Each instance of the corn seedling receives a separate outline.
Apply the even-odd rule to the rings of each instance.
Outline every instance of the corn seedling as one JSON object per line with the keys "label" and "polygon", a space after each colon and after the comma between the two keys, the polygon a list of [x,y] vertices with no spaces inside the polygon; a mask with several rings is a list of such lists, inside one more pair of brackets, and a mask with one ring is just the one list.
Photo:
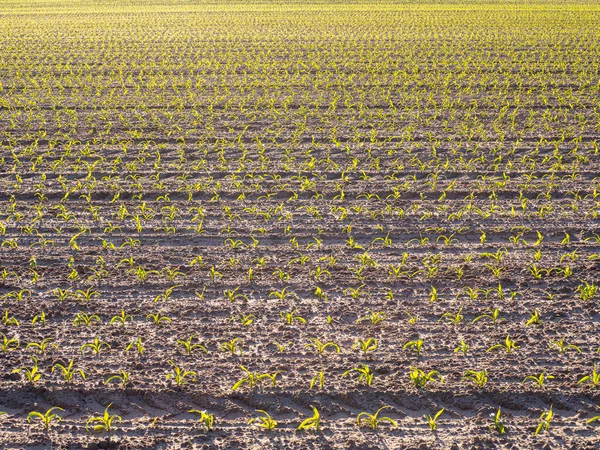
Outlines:
{"label": "corn seedling", "polygon": [[243,352],[241,346],[243,342],[239,338],[235,338],[230,341],[225,342],[221,343],[220,347],[219,347],[221,351],[228,352],[233,356],[237,353],[241,357]]}
{"label": "corn seedling", "polygon": [[45,338],[38,342],[34,342],[28,343],[26,347],[27,349],[32,348],[36,354],[40,355],[44,355],[48,349],[52,348],[57,349],[58,347],[57,345],[52,343],[54,339],[50,338]]}
{"label": "corn seedling", "polygon": [[324,376],[324,371],[322,370],[323,371],[318,371],[315,375],[311,380],[309,385],[309,389],[311,389],[316,385],[318,385],[321,390],[322,388],[323,390],[325,377]]}
{"label": "corn seedling", "polygon": [[197,377],[197,373],[194,371],[187,371],[176,365],[173,361],[168,361],[172,367],[172,372],[167,374],[166,377],[167,380],[172,379],[178,387],[181,387],[187,383],[188,379],[193,382],[196,382]]}
{"label": "corn seedling", "polygon": [[361,383],[361,382],[369,386],[371,385],[373,380],[374,374],[371,370],[366,364],[362,364],[362,366],[350,369],[343,373],[342,377],[345,377],[349,375],[353,372],[356,372],[358,375],[358,382]]}
{"label": "corn seedling", "polygon": [[49,430],[50,426],[53,421],[60,422],[62,421],[62,418],[56,414],[51,411],[55,410],[64,411],[64,409],[59,407],[52,407],[43,414],[39,412],[35,411],[29,413],[27,417],[27,422],[30,423],[35,419],[38,419],[41,423],[44,430]]}
{"label": "corn seedling", "polygon": [[383,406],[377,410],[373,415],[367,412],[362,412],[358,414],[357,419],[357,426],[365,426],[370,428],[375,431],[381,423],[387,422],[392,426],[397,428],[398,426],[396,421],[386,416],[379,417],[380,412],[385,409],[389,408],[389,406]]}
{"label": "corn seedling", "polygon": [[[115,415],[111,415],[108,410],[112,406],[111,402],[105,409],[102,416],[93,416],[88,419],[86,423],[86,431],[101,432],[109,432],[112,430],[113,422],[116,420],[120,422],[122,420],[121,416]],[[90,430],[90,425],[92,426]]]}
{"label": "corn seedling", "polygon": [[436,382],[443,383],[444,380],[442,375],[436,370],[431,371],[426,373],[422,370],[414,367],[410,367],[411,371],[409,372],[409,376],[411,380],[416,388],[421,388],[425,387],[428,382]]}
{"label": "corn seedling", "polygon": [[410,341],[404,344],[403,348],[412,351],[416,353],[417,357],[420,356],[422,349],[423,344],[423,340],[421,339],[416,339],[418,340]]}
{"label": "corn seedling", "polygon": [[94,338],[93,342],[83,344],[80,348],[80,351],[83,353],[86,349],[90,349],[95,356],[98,356],[103,347],[104,348],[110,349],[112,347],[107,343],[99,340],[99,338]]}
{"label": "corn seedling", "polygon": [[191,355],[193,351],[197,349],[207,354],[208,352],[207,348],[203,345],[199,343],[195,343],[191,342],[196,338],[196,334],[192,334],[188,339],[182,340],[177,340],[176,345],[182,346],[187,354]]}
{"label": "corn seedling", "polygon": [[57,367],[61,371],[61,375],[66,383],[71,383],[77,374],[84,380],[86,379],[85,372],[81,369],[77,369],[73,367],[74,362],[72,358],[67,365],[65,365],[58,363],[54,364],[51,369],[51,373],[53,373]]}
{"label": "corn seedling", "polygon": [[589,382],[596,390],[600,384],[600,374],[597,370],[597,369],[595,362],[591,373],[592,374],[582,377],[578,382],[578,384],[588,383]]}
{"label": "corn seedling", "polygon": [[130,382],[131,374],[123,370],[119,370],[120,373],[110,376],[104,382],[107,386],[110,382],[117,381],[120,383],[122,388],[125,389],[126,387]]}
{"label": "corn seedling", "polygon": [[434,416],[429,415],[425,415],[428,425],[431,431],[436,431],[437,429],[437,421],[441,415],[445,410],[445,408],[443,408],[437,412]]}
{"label": "corn seedling", "polygon": [[251,418],[248,422],[248,424],[257,423],[258,426],[263,428],[269,431],[273,430],[277,425],[277,421],[271,418],[271,417],[266,411],[262,410],[257,410],[258,413],[263,414],[255,418]]}
{"label": "corn seedling", "polygon": [[501,410],[499,407],[498,410],[494,415],[493,418],[494,423],[491,426],[490,424],[490,428],[493,432],[494,430],[496,431],[500,434],[504,434],[506,430],[504,424],[501,420]]}
{"label": "corn seedling", "polygon": [[540,422],[537,427],[534,434],[537,435],[542,431],[548,431],[550,427],[551,422],[554,416],[554,414],[551,406],[549,410],[542,413],[539,420]]}
{"label": "corn seedling", "polygon": [[20,344],[19,340],[16,338],[8,338],[4,333],[0,333],[1,338],[2,336],[2,340],[0,343],[0,350],[2,350],[2,352],[6,352],[13,351],[19,348]]}
{"label": "corn seedling", "polygon": [[534,382],[535,383],[541,388],[544,386],[545,382],[551,379],[554,379],[554,376],[546,374],[546,373],[547,372],[543,371],[538,375],[532,375],[525,377],[522,383],[523,384],[524,384],[528,381]]}
{"label": "corn seedling", "polygon": [[492,346],[486,351],[488,352],[496,350],[504,350],[508,353],[512,353],[515,350],[520,348],[520,346],[516,345],[515,341],[510,338],[510,334],[509,336],[508,334],[504,342]]}
{"label": "corn seedling", "polygon": [[333,342],[327,342],[323,343],[317,338],[311,338],[312,343],[305,344],[305,348],[314,348],[319,355],[323,355],[326,349],[330,347],[334,349],[338,353],[342,352],[339,345]]}
{"label": "corn seedling", "polygon": [[463,380],[472,382],[479,388],[483,388],[487,384],[488,380],[488,375],[486,369],[479,371],[471,370],[467,370],[462,378]]}
{"label": "corn seedling", "polygon": [[365,356],[368,352],[370,352],[375,351],[378,347],[378,342],[376,339],[372,338],[367,338],[369,339],[360,339],[356,341],[355,342],[352,347],[352,349],[358,349],[362,351]]}
{"label": "corn seedling", "polygon": [[320,414],[317,408],[313,406],[312,408],[313,412],[313,416],[308,418],[301,422],[297,429],[300,430],[307,430],[314,429],[315,432],[318,432],[320,427]]}

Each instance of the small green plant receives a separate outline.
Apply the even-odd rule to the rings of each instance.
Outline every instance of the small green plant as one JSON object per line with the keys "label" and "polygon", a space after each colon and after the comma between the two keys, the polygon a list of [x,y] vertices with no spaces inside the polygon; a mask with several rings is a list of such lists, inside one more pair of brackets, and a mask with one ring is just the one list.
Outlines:
{"label": "small green plant", "polygon": [[564,338],[559,339],[561,340],[555,341],[551,341],[550,346],[550,347],[555,346],[558,348],[560,354],[561,353],[562,354],[570,350],[577,351],[575,352],[582,353],[581,349],[577,346],[572,344],[567,344]]}
{"label": "small green plant", "polygon": [[516,345],[515,341],[510,338],[510,335],[507,335],[507,336],[504,343],[500,343],[492,346],[486,351],[488,352],[501,349],[506,350],[507,353],[511,353],[515,350],[520,348],[520,346]]}
{"label": "small green plant", "polygon": [[490,320],[495,327],[501,322],[505,320],[505,319],[500,317],[500,312],[498,308],[494,308],[496,309],[491,309],[486,311],[485,313],[478,316],[473,319],[472,323],[475,323],[479,321],[479,320],[486,319]]}
{"label": "small green plant", "polygon": [[176,365],[173,361],[168,361],[172,367],[172,373],[168,373],[166,376],[167,380],[173,379],[178,387],[181,387],[188,382],[188,377],[191,381],[195,382],[197,378],[197,373],[194,371],[187,371]]}
{"label": "small green plant", "polygon": [[237,353],[241,357],[243,352],[241,346],[242,342],[239,338],[235,338],[230,341],[225,342],[221,343],[220,347],[219,347],[221,351],[228,352],[233,356]]}
{"label": "small green plant", "polygon": [[285,323],[289,325],[293,325],[295,321],[302,324],[306,324],[306,320],[302,317],[299,315],[297,310],[293,310],[295,311],[287,312],[280,312],[280,316],[284,319]]}
{"label": "small green plant", "polygon": [[269,431],[273,430],[277,425],[277,421],[271,418],[271,417],[266,411],[262,410],[257,410],[258,414],[259,413],[263,415],[255,418],[251,418],[248,422],[249,425],[256,422],[258,426],[263,428]]}
{"label": "small green plant", "polygon": [[317,408],[313,406],[312,408],[313,412],[313,416],[308,418],[301,422],[297,429],[300,430],[307,430],[314,429],[315,432],[318,432],[320,427],[320,414]]}
{"label": "small green plant", "polygon": [[416,340],[410,341],[406,343],[403,347],[404,349],[408,349],[416,353],[417,356],[420,356],[422,349],[423,344],[423,340],[422,339],[418,339]]}
{"label": "small green plant", "polygon": [[85,350],[89,348],[95,356],[98,356],[103,347],[110,349],[111,347],[108,343],[101,341],[96,336],[92,342],[83,344],[80,348],[81,352],[85,352]]}
{"label": "small green plant", "polygon": [[118,323],[124,326],[128,320],[133,322],[133,318],[131,315],[124,313],[126,312],[122,309],[121,313],[118,315],[112,317],[110,321],[110,324]]}
{"label": "small green plant", "polygon": [[57,345],[52,343],[53,342],[53,338],[45,338],[38,342],[32,342],[26,345],[26,349],[33,348],[36,354],[40,355],[44,355],[48,349],[52,348],[57,349],[58,347]]}
{"label": "small green plant", "polygon": [[320,371],[319,370],[311,380],[309,385],[309,389],[312,389],[317,383],[322,390],[324,386],[324,379],[325,379],[323,370]]}
{"label": "small green plant", "polygon": [[128,352],[134,349],[135,349],[139,356],[141,357],[145,351],[145,347],[143,345],[143,341],[141,337],[138,337],[128,344],[124,351]]}
{"label": "small green plant", "polygon": [[43,426],[43,430],[48,430],[50,426],[53,421],[59,422],[63,421],[61,417],[51,411],[57,410],[64,411],[64,409],[59,407],[52,407],[43,414],[39,412],[35,411],[29,413],[27,417],[27,422],[30,423],[35,419],[39,419]]}
{"label": "small green plant", "polygon": [[425,415],[428,425],[431,431],[436,431],[437,429],[437,421],[442,414],[445,410],[445,408],[443,408],[437,412],[434,416],[429,415]]}
{"label": "small green plant", "polygon": [[61,374],[66,383],[71,383],[77,373],[84,381],[86,377],[85,373],[82,369],[78,369],[74,368],[74,361],[75,360],[71,359],[68,364],[64,365],[59,363],[54,364],[51,369],[51,373],[53,373],[57,367],[61,372]]}
{"label": "small green plant", "polygon": [[32,366],[28,368],[24,366],[19,368],[13,369],[12,373],[23,373],[27,381],[31,383],[34,383],[40,380],[42,375],[39,369],[37,358],[32,357]]}
{"label": "small green plant", "polygon": [[371,370],[366,364],[362,364],[362,366],[350,369],[343,373],[343,377],[347,376],[354,372],[358,373],[358,382],[361,383],[361,382],[369,386],[371,385],[373,380],[374,374]]}
{"label": "small green plant", "polygon": [[104,382],[107,386],[110,382],[117,381],[120,383],[122,388],[125,389],[126,387],[130,382],[131,374],[123,370],[119,370],[120,373],[110,376]]}
{"label": "small green plant", "polygon": [[490,429],[496,431],[500,434],[504,434],[505,432],[505,427],[502,421],[501,420],[501,410],[499,407],[498,410],[495,414],[493,418],[494,424],[490,425]]}
{"label": "small green plant", "polygon": [[272,373],[264,373],[260,374],[256,372],[252,372],[248,370],[245,366],[239,365],[240,369],[241,369],[245,372],[246,376],[237,381],[232,387],[232,390],[235,391],[241,387],[246,383],[250,389],[255,387],[261,383],[265,379],[270,379],[272,383],[272,386],[276,386],[277,376],[283,373],[279,371]]}
{"label": "small green plant", "polygon": [[320,339],[316,338],[311,338],[312,343],[305,344],[306,349],[311,347],[315,349],[319,355],[323,355],[326,349],[330,347],[334,349],[338,353],[342,352],[339,345],[333,342],[327,342],[323,343]]}
{"label": "small green plant", "polygon": [[101,321],[100,317],[98,315],[92,314],[94,315],[89,315],[83,312],[78,312],[75,317],[73,321],[73,325],[75,326],[79,326],[83,325],[85,326],[89,326],[93,323],[91,322],[96,322],[100,323]]}
{"label": "small green plant", "polygon": [[20,344],[19,340],[16,338],[8,338],[4,333],[0,333],[1,338],[2,336],[2,340],[0,343],[0,350],[2,350],[2,352],[6,352],[13,351],[19,348]]}
{"label": "small green plant", "polygon": [[383,312],[374,312],[370,310],[367,310],[367,315],[357,319],[356,323],[360,323],[364,321],[369,321],[372,325],[376,325],[384,321],[387,317],[385,313]]}
{"label": "small green plant", "polygon": [[460,341],[458,346],[454,349],[454,353],[462,353],[463,356],[466,356],[469,348],[470,347],[466,342],[462,341]]}
{"label": "small green plant", "polygon": [[176,345],[182,346],[187,354],[191,355],[193,351],[197,349],[207,354],[208,352],[207,348],[203,345],[199,343],[194,343],[192,342],[196,335],[197,334],[192,334],[188,339],[182,340],[177,340]]}
{"label": "small green plant", "polygon": [[197,410],[190,410],[187,412],[199,414],[199,421],[205,428],[207,432],[212,430],[214,426],[215,418],[216,417],[212,414],[207,413],[204,409],[203,411]]}
{"label": "small green plant", "polygon": [[[586,424],[591,424],[599,420],[600,420],[600,415],[598,415],[591,418],[586,421]],[[600,406],[595,407],[598,409],[600,409]]]}
{"label": "small green plant", "polygon": [[426,373],[422,370],[414,367],[410,367],[411,371],[409,372],[409,376],[411,380],[416,388],[423,388],[429,382],[436,382],[443,383],[443,376],[436,369]]}
{"label": "small green plant", "polygon": [[365,355],[369,352],[375,351],[378,347],[378,342],[376,339],[372,338],[367,338],[369,339],[360,339],[356,341],[355,342],[352,347],[352,349],[360,349],[363,353]]}
{"label": "small green plant", "polygon": [[462,378],[464,380],[473,382],[477,387],[482,388],[486,385],[488,381],[488,376],[487,371],[488,370],[484,369],[480,371],[471,370],[467,370]]}
{"label": "small green plant", "polygon": [[367,412],[362,412],[358,414],[357,419],[357,426],[367,426],[373,430],[377,429],[380,424],[384,422],[388,423],[394,427],[398,427],[397,422],[390,418],[385,416],[379,417],[380,412],[385,409],[389,408],[389,406],[383,406],[377,410],[373,415]]}
{"label": "small green plant", "polygon": [[112,428],[113,422],[116,420],[120,422],[122,420],[121,416],[116,415],[112,415],[109,413],[109,409],[112,405],[112,403],[106,407],[102,416],[93,416],[88,419],[86,423],[86,431],[90,431],[90,425],[92,425],[91,430],[95,432],[110,432]]}
{"label": "small green plant", "polygon": [[543,371],[538,375],[532,375],[525,377],[522,383],[523,384],[524,384],[528,381],[529,381],[537,383],[540,388],[542,388],[547,380],[554,379],[554,376],[550,375],[547,375],[545,371]]}
{"label": "small green plant", "polygon": [[525,326],[538,325],[540,325],[542,322],[541,316],[537,310],[538,309],[534,309],[534,311],[528,320],[526,321]]}
{"label": "small green plant", "polygon": [[538,425],[534,434],[537,435],[543,430],[548,431],[550,427],[551,422],[554,416],[552,405],[549,410],[542,413],[539,420],[540,422]]}
{"label": "small green plant", "polygon": [[591,373],[592,374],[582,377],[578,382],[578,384],[580,384],[588,382],[594,387],[592,388],[597,388],[600,384],[600,374],[597,370],[597,367],[595,362]]}

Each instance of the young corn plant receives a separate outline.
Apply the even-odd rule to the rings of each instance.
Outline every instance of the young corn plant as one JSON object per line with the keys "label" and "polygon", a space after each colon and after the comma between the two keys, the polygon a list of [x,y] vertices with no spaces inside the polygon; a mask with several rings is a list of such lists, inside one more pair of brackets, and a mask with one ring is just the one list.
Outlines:
{"label": "young corn plant", "polygon": [[504,350],[508,353],[512,353],[515,350],[520,348],[520,346],[516,345],[515,341],[510,338],[510,335],[507,335],[505,342],[494,345],[489,348],[488,348],[487,352],[493,351],[496,350]]}
{"label": "young corn plant", "polygon": [[543,388],[544,384],[549,380],[554,379],[554,376],[546,374],[546,373],[547,372],[543,371],[538,375],[532,375],[525,377],[522,383],[523,384],[524,384],[529,381],[536,383],[538,387]]}
{"label": "young corn plant", "polygon": [[356,341],[355,342],[352,347],[352,349],[360,349],[363,353],[365,356],[369,352],[375,351],[378,347],[378,341],[373,338],[369,338],[364,340],[360,339]]}
{"label": "young corn plant", "polygon": [[422,370],[414,367],[410,367],[411,371],[409,372],[409,376],[411,380],[416,388],[421,388],[425,387],[427,383],[432,382],[436,382],[443,383],[444,380],[442,375],[436,369],[426,373]]}
{"label": "young corn plant", "polygon": [[197,378],[197,373],[194,371],[187,371],[176,365],[173,361],[168,361],[172,367],[172,371],[166,375],[166,380],[172,379],[179,388],[180,388],[184,385],[189,381],[196,382]]}
{"label": "young corn plant", "polygon": [[8,338],[4,333],[0,333],[0,335],[2,339],[0,343],[0,350],[5,353],[8,352],[16,350],[20,347],[20,342],[18,338]]}
{"label": "young corn plant", "polygon": [[131,374],[123,370],[119,370],[120,373],[110,376],[105,380],[104,384],[107,385],[112,382],[116,381],[120,383],[122,388],[125,389],[130,382]]}
{"label": "young corn plant", "polygon": [[443,408],[437,412],[434,416],[429,415],[425,415],[425,418],[431,431],[434,432],[437,430],[437,422],[439,418],[445,410],[445,408]]}
{"label": "young corn plant", "polygon": [[82,380],[85,380],[86,376],[84,371],[81,369],[74,368],[74,361],[75,360],[71,359],[68,364],[64,365],[59,363],[54,364],[51,369],[51,374],[58,368],[61,372],[62,377],[66,383],[71,383],[74,379],[76,375],[80,376]]}
{"label": "young corn plant", "polygon": [[111,349],[110,348],[112,347],[107,343],[99,340],[99,338],[94,338],[93,342],[83,344],[80,348],[80,351],[83,353],[86,349],[90,349],[95,356],[97,357],[103,348]]}
{"label": "young corn plant", "polygon": [[240,379],[232,386],[232,390],[235,391],[237,390],[245,384],[251,389],[261,384],[262,380],[267,379],[271,379],[272,386],[276,386],[277,376],[282,374],[280,371],[269,374],[270,373],[264,373],[260,374],[256,372],[249,371],[245,366],[239,365],[240,369],[245,372],[246,376]]}
{"label": "young corn plant", "polygon": [[478,388],[482,388],[486,385],[488,381],[488,376],[487,371],[488,370],[484,369],[480,371],[471,370],[467,370],[461,380],[469,381],[475,384]]}
{"label": "young corn plant", "polygon": [[300,430],[309,430],[313,429],[316,433],[319,431],[321,419],[320,414],[317,408],[313,406],[312,408],[313,412],[313,416],[308,418],[301,422],[297,429]]}
{"label": "young corn plant", "polygon": [[32,342],[26,345],[26,349],[32,348],[36,354],[40,355],[44,355],[47,351],[52,348],[57,349],[58,347],[57,345],[52,343],[54,339],[50,338],[45,338],[38,342]]}
{"label": "young corn plant", "polygon": [[500,434],[504,434],[506,430],[504,424],[501,420],[501,410],[499,407],[498,410],[494,415],[493,418],[493,423],[494,424],[490,425],[490,429],[499,433]]}
{"label": "young corn plant", "polygon": [[362,412],[358,414],[357,419],[357,427],[365,426],[370,428],[375,431],[381,423],[387,422],[392,426],[397,428],[398,426],[397,422],[389,417],[386,416],[378,417],[382,410],[389,408],[389,406],[383,406],[377,410],[373,415],[367,412]]}
{"label": "young corn plant", "polygon": [[32,363],[33,363],[31,367],[26,367],[24,366],[19,368],[13,369],[12,373],[24,374],[25,378],[28,382],[33,384],[41,379],[42,375],[39,369],[37,358],[32,357]]}
{"label": "young corn plant", "polygon": [[[591,424],[599,420],[600,420],[600,415],[598,415],[591,418],[586,421],[586,424]],[[598,409],[600,409],[600,406],[595,407]]]}
{"label": "young corn plant", "polygon": [[387,316],[384,312],[374,312],[370,310],[367,310],[367,315],[357,319],[356,323],[360,323],[364,321],[368,321],[371,325],[375,326],[381,323],[385,320]]}
{"label": "young corn plant", "polygon": [[491,321],[494,327],[498,327],[496,326],[501,322],[505,320],[505,319],[500,317],[500,312],[498,308],[494,308],[496,309],[491,309],[486,311],[485,313],[478,316],[473,319],[472,323],[475,323],[483,319],[486,319]]}
{"label": "young corn plant", "polygon": [[343,373],[342,377],[348,376],[355,371],[358,375],[358,383],[363,383],[368,386],[371,386],[374,377],[374,373],[366,364],[362,364],[362,366],[350,369]]}
{"label": "young corn plant", "polygon": [[323,355],[326,349],[330,347],[334,349],[338,353],[342,352],[339,345],[334,342],[327,342],[323,343],[320,339],[316,338],[311,338],[312,343],[305,344],[305,348],[314,348],[319,355]]}
{"label": "young corn plant", "polygon": [[270,431],[274,429],[277,425],[277,421],[271,418],[271,417],[266,411],[262,410],[257,410],[258,413],[263,414],[255,418],[251,418],[247,423],[250,424],[256,423],[260,427],[264,428],[265,430]]}
{"label": "young corn plant", "polygon": [[131,315],[124,313],[126,312],[122,309],[121,313],[118,315],[112,317],[110,321],[110,324],[120,324],[124,326],[128,320],[133,322],[133,318]]}
{"label": "young corn plant", "polygon": [[188,412],[192,413],[199,414],[199,421],[204,428],[205,428],[207,432],[212,430],[214,426],[215,418],[214,414],[210,414],[205,411],[195,410],[189,410]]}
{"label": "young corn plant", "polygon": [[462,341],[460,341],[458,346],[454,349],[454,353],[462,353],[463,356],[467,356],[467,353],[470,347],[466,342]]}
{"label": "young corn plant", "polygon": [[60,422],[62,421],[62,418],[56,414],[51,411],[55,410],[64,411],[64,409],[59,407],[52,407],[43,414],[39,412],[35,411],[29,413],[27,417],[27,422],[30,423],[35,419],[38,419],[41,423],[44,430],[48,430],[50,427],[53,421]]}
{"label": "young corn plant", "polygon": [[121,422],[122,420],[121,416],[116,415],[112,415],[109,413],[109,409],[112,405],[112,403],[105,408],[102,416],[93,416],[88,419],[86,423],[86,431],[101,432],[110,432],[112,429],[113,423],[115,420]]}
{"label": "young corn plant", "polygon": [[208,352],[207,348],[203,345],[199,343],[192,343],[197,334],[192,334],[188,339],[182,340],[177,340],[176,346],[182,346],[185,351],[188,355],[192,355],[193,351],[197,349],[207,354]]}
{"label": "young corn plant", "polygon": [[548,431],[550,427],[551,422],[554,416],[552,405],[549,410],[542,413],[539,419],[539,423],[536,429],[534,434],[537,435],[542,431]]}
{"label": "young corn plant", "polygon": [[320,389],[323,389],[325,379],[323,370],[320,371],[319,370],[311,380],[309,385],[309,389],[311,389],[316,385],[318,385]]}
{"label": "young corn plant", "polygon": [[582,377],[578,382],[578,384],[588,383],[591,384],[594,389],[598,388],[600,384],[600,372],[597,371],[597,367],[595,362],[591,373],[592,374]]}
{"label": "young corn plant", "polygon": [[221,351],[227,352],[231,354],[231,356],[233,356],[237,353],[241,358],[243,351],[241,346],[243,342],[238,338],[235,338],[230,341],[228,341],[221,343],[220,347],[219,347]]}
{"label": "young corn plant", "polygon": [[280,313],[280,317],[284,319],[285,323],[288,325],[294,325],[294,322],[297,322],[301,324],[305,324],[306,320],[302,317],[299,315],[297,310],[296,310],[289,312],[285,312],[281,311]]}
{"label": "young corn plant", "polygon": [[407,342],[403,347],[404,349],[408,349],[416,353],[417,357],[419,357],[421,353],[423,344],[423,340],[422,339],[418,339],[416,340]]}
{"label": "young corn plant", "polygon": [[559,339],[561,340],[550,342],[550,347],[554,346],[558,349],[560,354],[566,353],[570,350],[575,351],[578,353],[582,353],[581,349],[577,346],[572,344],[567,344],[564,338]]}
{"label": "young corn plant", "polygon": [[135,349],[135,350],[140,358],[146,350],[144,346],[143,345],[143,341],[141,337],[138,337],[131,342],[126,346],[125,351],[128,352]]}

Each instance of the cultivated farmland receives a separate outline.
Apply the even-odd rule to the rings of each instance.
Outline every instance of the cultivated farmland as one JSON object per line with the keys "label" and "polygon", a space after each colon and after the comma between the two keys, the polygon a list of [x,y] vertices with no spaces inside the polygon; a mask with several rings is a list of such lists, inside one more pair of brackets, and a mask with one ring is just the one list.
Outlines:
{"label": "cultivated farmland", "polygon": [[280,448],[284,449],[481,448],[599,448],[600,366],[599,308],[600,292],[600,5],[586,1],[485,2],[272,2],[4,0],[0,7],[0,413],[0,448]]}

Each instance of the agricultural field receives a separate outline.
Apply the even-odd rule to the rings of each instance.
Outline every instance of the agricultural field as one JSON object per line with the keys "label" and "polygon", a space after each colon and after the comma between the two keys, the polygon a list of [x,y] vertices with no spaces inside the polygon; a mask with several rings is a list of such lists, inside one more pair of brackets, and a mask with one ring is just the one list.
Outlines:
{"label": "agricultural field", "polygon": [[600,4],[583,1],[486,2],[250,1],[3,0],[0,4],[0,437],[0,448],[241,449],[539,449],[596,449],[600,447],[600,308]]}

